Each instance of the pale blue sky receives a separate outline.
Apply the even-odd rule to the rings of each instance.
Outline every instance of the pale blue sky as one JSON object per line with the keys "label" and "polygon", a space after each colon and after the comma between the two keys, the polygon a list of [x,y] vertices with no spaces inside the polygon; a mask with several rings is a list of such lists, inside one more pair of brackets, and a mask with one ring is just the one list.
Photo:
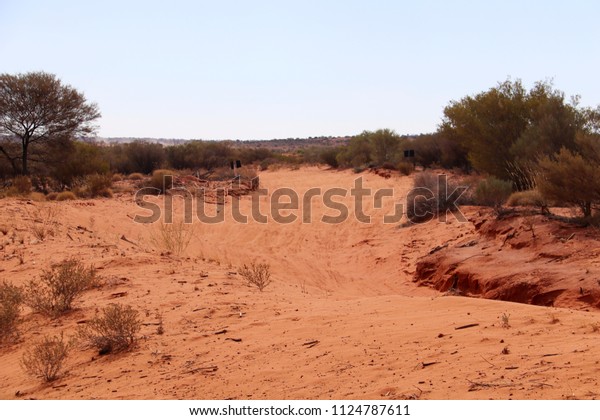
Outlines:
{"label": "pale blue sky", "polygon": [[99,123],[101,136],[113,136],[213,139],[256,139],[356,134],[366,129],[391,128],[402,134],[435,131],[448,101],[487,89],[508,77],[521,78],[528,88],[534,81],[553,78],[555,86],[569,95],[582,94],[582,105],[600,105],[599,73],[600,1],[578,1],[286,1],[56,1],[0,0],[0,74],[42,70],[56,74],[65,82],[83,91],[88,99],[98,103],[103,116]]}

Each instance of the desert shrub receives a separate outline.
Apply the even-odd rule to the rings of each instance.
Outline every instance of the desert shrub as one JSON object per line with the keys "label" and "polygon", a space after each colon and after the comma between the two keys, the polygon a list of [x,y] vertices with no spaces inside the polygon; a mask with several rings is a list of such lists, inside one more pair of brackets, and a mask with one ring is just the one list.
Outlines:
{"label": "desert shrub", "polygon": [[414,223],[420,223],[431,220],[438,214],[438,205],[437,201],[438,191],[438,178],[434,173],[428,172],[417,173],[413,181],[413,188],[407,196],[407,204],[406,213],[409,220]]}
{"label": "desert shrub", "polygon": [[57,316],[71,309],[74,300],[85,291],[97,285],[97,278],[95,269],[92,267],[87,267],[77,259],[66,259],[59,263],[53,264],[49,270],[45,270],[41,275],[39,280],[33,279],[25,286],[25,303],[37,312],[52,316]]}
{"label": "desert shrub", "polygon": [[402,161],[397,164],[397,168],[400,173],[404,175],[409,175],[412,173],[414,169],[414,165],[412,163],[404,161]]}
{"label": "desert shrub", "polygon": [[86,177],[85,182],[90,198],[101,196],[104,197],[112,197],[112,192],[109,190],[112,185],[112,177],[108,174],[93,174]]}
{"label": "desert shrub", "polygon": [[[413,189],[407,194],[407,203],[406,214],[410,222],[415,223],[422,223],[431,220],[439,215],[444,215],[449,211],[455,210],[454,206],[459,205],[468,204],[468,198],[469,186],[457,181],[442,174],[438,175],[432,172],[425,171],[415,175],[413,182]],[[456,201],[453,197],[457,197]]]}
{"label": "desert shrub", "polygon": [[508,198],[506,202],[507,206],[514,207],[518,206],[529,207],[545,207],[548,205],[546,201],[538,190],[526,190],[524,191],[518,191],[511,194]]}
{"label": "desert shrub", "polygon": [[112,182],[118,182],[123,180],[124,178],[124,176],[122,174],[118,173],[114,173],[111,178]]}
{"label": "desert shrub", "polygon": [[536,179],[539,191],[545,199],[573,205],[579,207],[584,217],[590,217],[592,213],[592,207],[600,201],[600,169],[593,155],[584,157],[563,148],[559,153],[550,158],[544,158],[539,163],[539,173]]}
{"label": "desert shrub", "polygon": [[65,341],[62,334],[59,336],[50,337],[46,336],[25,352],[21,360],[21,366],[30,375],[43,378],[43,381],[50,382],[58,378],[59,373],[62,368],[64,362],[68,355],[71,345],[71,343]]}
{"label": "desert shrub", "polygon": [[31,191],[32,187],[32,183],[29,177],[25,176],[16,176],[12,181],[12,185],[14,188],[17,194],[22,195],[29,194]]}
{"label": "desert shrub", "polygon": [[65,191],[58,193],[56,197],[56,201],[63,201],[74,200],[77,198],[75,194],[73,192],[69,191]]}
{"label": "desert shrub", "polygon": [[183,220],[170,223],[160,223],[155,231],[151,232],[150,240],[153,246],[161,250],[178,256],[179,255],[183,254],[189,245],[194,233],[194,229],[192,224],[186,224]]}
{"label": "desert shrub", "polygon": [[129,349],[136,341],[136,335],[139,331],[141,327],[141,323],[138,317],[138,311],[128,305],[114,304],[110,304],[102,310],[102,314],[89,321],[79,329],[79,337],[92,346],[98,349],[100,354],[117,353]]}
{"label": "desert shrub", "polygon": [[59,210],[56,206],[50,205],[45,206],[35,206],[32,211],[27,211],[30,220],[28,222],[28,229],[38,241],[44,241],[47,237],[55,235],[58,223],[58,218]]}
{"label": "desert shrub", "polygon": [[482,181],[476,187],[474,196],[475,204],[485,206],[493,207],[499,209],[512,193],[512,182],[501,180],[492,176]]}
{"label": "desert shrub", "polygon": [[0,284],[0,342],[7,340],[16,335],[20,312],[20,308],[23,301],[23,295],[21,289],[5,281]]}
{"label": "desert shrub", "polygon": [[168,190],[172,188],[173,174],[171,171],[165,170],[155,170],[152,175],[149,182],[149,186],[156,189],[161,191],[163,194]]}
{"label": "desert shrub", "polygon": [[59,193],[55,192],[50,192],[46,197],[47,200],[52,201],[56,201]]}
{"label": "desert shrub", "polygon": [[113,144],[107,149],[107,153],[110,163],[110,170],[114,172],[124,173],[128,174],[138,172],[148,174],[164,165],[166,158],[165,148],[161,144],[141,141],[134,141],[134,142],[123,144]]}
{"label": "desert shrub", "polygon": [[31,201],[38,202],[42,202],[46,201],[46,197],[43,193],[39,192],[32,192],[27,196]]}
{"label": "desert shrub", "polygon": [[80,180],[91,174],[100,173],[107,173],[109,169],[109,164],[106,153],[107,149],[101,145],[87,141],[75,141],[61,147],[60,157],[55,157],[55,163],[52,164],[54,167],[51,172],[52,177],[59,182],[60,187],[67,186],[71,188]]}
{"label": "desert shrub", "polygon": [[127,178],[130,180],[137,181],[142,180],[144,179],[144,175],[142,173],[137,172],[130,174]]}
{"label": "desert shrub", "polygon": [[255,285],[261,292],[266,287],[272,282],[270,270],[270,265],[266,263],[260,263],[252,262],[249,267],[245,263],[244,266],[239,268],[238,271],[242,277],[251,285]]}

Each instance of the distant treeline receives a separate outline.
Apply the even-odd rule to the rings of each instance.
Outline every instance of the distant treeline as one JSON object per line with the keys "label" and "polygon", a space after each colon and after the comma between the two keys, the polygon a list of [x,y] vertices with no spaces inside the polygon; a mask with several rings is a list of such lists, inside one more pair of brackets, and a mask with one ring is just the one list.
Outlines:
{"label": "distant treeline", "polygon": [[289,139],[269,146],[268,142],[253,143],[263,147],[252,147],[252,143],[225,141],[194,141],[166,146],[156,143],[138,141],[110,145],[72,139],[93,132],[92,122],[100,116],[96,105],[86,103],[84,96],[47,73],[33,73],[24,75],[0,75],[0,177],[5,178],[21,175],[33,177],[49,177],[66,187],[91,174],[121,173],[126,174],[136,173],[149,174],[158,169],[191,170],[210,170],[228,166],[232,160],[239,160],[245,165],[257,165],[263,170],[275,165],[323,164],[333,168],[352,168],[358,172],[370,167],[380,167],[408,174],[417,164],[423,167],[459,168],[466,172],[473,170],[492,178],[489,184],[516,191],[535,190],[548,199],[571,203],[581,208],[585,216],[589,216],[600,201],[600,108],[581,107],[576,96],[569,100],[549,82],[538,82],[528,91],[520,81],[507,80],[485,91],[450,102],[445,108],[437,132],[413,136],[401,136],[389,128],[363,132],[350,138],[318,139],[327,141],[322,146],[308,140],[303,148],[301,140]]}

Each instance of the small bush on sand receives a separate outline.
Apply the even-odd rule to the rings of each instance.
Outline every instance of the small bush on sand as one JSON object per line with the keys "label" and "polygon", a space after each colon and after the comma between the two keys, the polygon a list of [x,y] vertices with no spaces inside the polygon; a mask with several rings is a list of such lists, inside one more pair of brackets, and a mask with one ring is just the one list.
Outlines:
{"label": "small bush on sand", "polygon": [[50,201],[56,201],[59,193],[55,192],[50,192],[46,197],[47,200]]}
{"label": "small bush on sand", "polygon": [[474,197],[477,205],[493,207],[496,209],[500,209],[502,205],[512,193],[512,182],[501,180],[492,176],[480,182],[477,186]]}
{"label": "small bush on sand", "polygon": [[102,310],[102,314],[94,318],[81,327],[79,331],[79,337],[92,346],[98,349],[100,354],[116,353],[127,350],[133,346],[137,339],[136,335],[139,331],[141,327],[141,323],[138,317],[138,311],[128,305],[114,304],[110,304]]}
{"label": "small bush on sand", "polygon": [[245,263],[244,266],[239,268],[238,271],[243,278],[247,281],[249,285],[254,285],[262,292],[264,288],[268,286],[272,282],[271,277],[270,269],[270,265],[266,263],[260,263],[253,262],[248,267]]}
{"label": "small bush on sand", "polygon": [[152,245],[162,251],[178,256],[184,253],[194,235],[194,228],[192,224],[187,224],[182,221],[176,221],[172,223],[165,223],[161,222],[154,231],[151,232],[150,241]]}
{"label": "small bush on sand", "polygon": [[139,181],[144,179],[144,175],[141,173],[137,173],[131,173],[127,178],[130,180],[135,181]]}
{"label": "small bush on sand", "polygon": [[412,163],[404,161],[402,161],[397,164],[397,168],[400,173],[407,176],[411,174],[412,173],[414,169],[414,165]]}
{"label": "small bush on sand", "polygon": [[525,191],[518,191],[511,194],[507,200],[506,205],[512,207],[522,206],[525,207],[547,207],[548,205],[546,201],[538,190],[527,190]]}
{"label": "small bush on sand", "polygon": [[124,178],[124,176],[122,174],[118,173],[114,173],[111,178],[112,182],[118,182],[123,180]]}
{"label": "small bush on sand", "polygon": [[14,188],[17,194],[21,195],[25,195],[30,193],[32,188],[32,183],[29,177],[25,176],[16,176],[12,181],[12,185]]}
{"label": "small bush on sand", "polygon": [[27,350],[21,360],[21,366],[27,373],[35,377],[41,377],[44,381],[49,382],[53,381],[58,378],[60,372],[71,347],[71,343],[65,341],[62,334],[59,336],[50,337],[46,336],[31,348]]}
{"label": "small bush on sand", "polygon": [[14,338],[17,334],[17,328],[19,320],[20,308],[23,301],[23,295],[21,289],[5,281],[0,284],[0,342]]}
{"label": "small bush on sand", "polygon": [[77,198],[75,194],[73,192],[69,191],[65,191],[58,193],[58,195],[56,197],[56,201],[63,201],[74,200]]}
{"label": "small bush on sand", "polygon": [[33,207],[32,211],[26,211],[29,217],[28,228],[33,235],[38,241],[43,242],[48,237],[55,235],[58,225],[58,219],[59,211],[58,207],[51,205],[42,205]]}
{"label": "small bush on sand", "polygon": [[455,211],[457,205],[467,204],[466,200],[469,187],[462,182],[460,182],[443,174],[438,174],[426,171],[416,174],[413,181],[413,189],[407,194],[407,201],[406,214],[410,223],[423,223],[429,221],[438,216],[445,217],[448,211]]}
{"label": "small bush on sand", "polygon": [[99,197],[97,196],[106,197],[112,197],[112,192],[110,192],[110,188],[112,185],[112,178],[110,174],[94,174],[86,176],[85,183],[90,198]]}
{"label": "small bush on sand", "polygon": [[25,286],[25,303],[36,311],[51,316],[57,316],[71,309],[74,300],[85,291],[97,285],[96,270],[92,267],[87,267],[77,259],[67,259],[59,263],[52,265],[50,270],[44,271],[38,280],[32,280]]}
{"label": "small bush on sand", "polygon": [[164,194],[168,190],[172,188],[173,184],[172,185],[173,177],[172,179],[173,174],[171,171],[165,170],[155,170],[152,175],[149,182],[149,186],[158,190]]}
{"label": "small bush on sand", "polygon": [[46,201],[46,197],[43,193],[39,192],[32,192],[26,197],[30,200],[36,202],[44,202]]}

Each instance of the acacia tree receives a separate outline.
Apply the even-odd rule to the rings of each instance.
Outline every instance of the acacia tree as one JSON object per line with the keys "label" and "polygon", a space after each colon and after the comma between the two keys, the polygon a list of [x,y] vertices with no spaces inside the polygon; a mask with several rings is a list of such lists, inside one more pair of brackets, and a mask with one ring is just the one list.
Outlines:
{"label": "acacia tree", "polygon": [[0,136],[4,137],[0,145],[0,152],[10,163],[15,174],[21,173],[26,175],[30,172],[28,164],[32,150],[36,146],[46,146],[56,142],[70,140],[77,136],[83,136],[93,133],[95,128],[91,123],[101,115],[96,104],[87,102],[83,94],[68,85],[64,85],[55,75],[43,72],[33,72],[14,75],[0,74]]}

